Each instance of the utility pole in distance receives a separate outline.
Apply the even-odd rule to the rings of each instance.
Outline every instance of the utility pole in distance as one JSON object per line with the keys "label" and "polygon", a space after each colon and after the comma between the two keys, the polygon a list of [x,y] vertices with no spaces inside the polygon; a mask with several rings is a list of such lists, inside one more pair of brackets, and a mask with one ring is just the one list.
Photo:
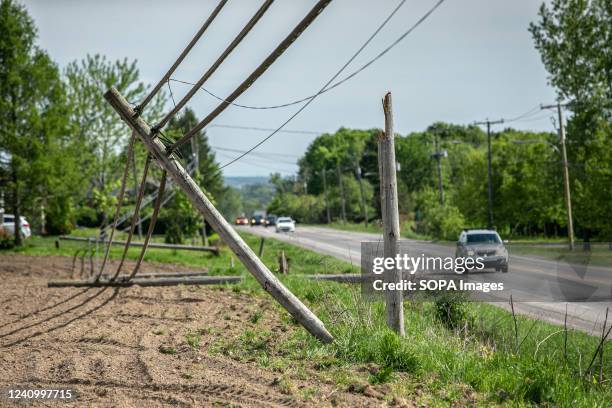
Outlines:
{"label": "utility pole in distance", "polygon": [[[382,196],[381,194],[384,244],[384,258],[395,258],[399,253],[399,244],[400,234],[395,153],[391,93],[387,92],[383,100],[383,108],[385,119],[385,131],[378,140],[379,162]],[[385,294],[386,302],[386,314],[388,326],[401,336],[405,336],[403,308],[403,290],[387,290]],[[402,279],[402,271],[396,268],[385,271],[385,281],[391,283],[400,283]]]}
{"label": "utility pole in distance", "polygon": [[569,174],[567,156],[565,138],[565,130],[563,114],[563,104],[559,103],[552,105],[541,105],[541,109],[548,109],[555,108],[557,109],[559,125],[559,136],[561,148],[561,152],[563,169],[564,191],[566,206],[567,218],[568,239],[569,249],[574,250],[574,241],[573,220],[572,213],[571,196],[569,180]]}
{"label": "utility pole in distance", "polygon": [[368,215],[363,184],[362,177],[362,173],[361,168],[359,164],[357,164],[356,168],[356,172],[358,183],[359,183],[361,199],[362,210],[364,219],[364,224],[367,229],[368,225]]}
{"label": "utility pole in distance", "polygon": [[488,157],[488,229],[493,229],[493,203],[492,180],[492,160],[491,137],[491,125],[496,124],[500,124],[504,123],[504,119],[493,121],[487,120],[483,122],[475,122],[475,125],[485,125],[486,123],[487,129]]}
{"label": "utility pole in distance", "polygon": [[442,168],[441,161],[442,157],[448,157],[448,153],[447,150],[439,150],[439,142],[437,134],[434,139],[435,147],[435,152],[433,156],[437,161],[438,182],[439,196],[440,200],[440,204],[444,205],[444,195],[442,177]]}
{"label": "utility pole in distance", "polygon": [[326,209],[327,224],[330,224],[331,222],[330,210],[329,205],[327,188],[326,175],[326,170],[327,169],[323,168],[322,173],[323,180],[324,194]]}
{"label": "utility pole in distance", "polygon": [[342,179],[342,175],[339,162],[337,162],[336,170],[337,170],[338,181],[341,194],[341,213],[343,225],[347,223],[346,212],[346,203],[345,192],[343,183]]}

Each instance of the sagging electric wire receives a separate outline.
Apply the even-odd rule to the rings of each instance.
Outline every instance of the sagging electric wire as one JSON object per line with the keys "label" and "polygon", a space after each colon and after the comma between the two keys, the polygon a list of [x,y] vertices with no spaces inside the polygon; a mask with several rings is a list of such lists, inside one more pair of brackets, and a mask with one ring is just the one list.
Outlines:
{"label": "sagging electric wire", "polygon": [[[202,87],[200,89],[212,97],[218,100],[236,107],[255,110],[265,110],[276,109],[293,106],[313,99],[319,95],[327,92],[343,84],[353,78],[376,62],[396,46],[429,17],[445,0],[439,0],[436,4],[423,15],[420,19],[388,46],[369,61],[353,72],[337,82],[329,86],[321,92],[293,101],[281,104],[265,106],[257,106],[241,104],[225,100],[206,88]],[[195,85],[194,83],[174,78],[170,78],[171,81],[188,85]],[[404,4],[403,0],[398,7],[393,11],[389,18]]]}
{"label": "sagging electric wire", "polygon": [[[220,166],[219,171],[239,160],[264,143],[272,137],[310,105],[350,64],[367,46],[376,36],[400,7],[404,4],[406,0],[402,0],[398,6],[394,10],[357,51],[353,55],[332,77],[320,90],[299,109],[280,125],[277,129],[250,148],[240,156]],[[446,0],[439,0],[434,7],[427,12],[416,24],[399,39],[400,41],[422,23],[439,6]]]}

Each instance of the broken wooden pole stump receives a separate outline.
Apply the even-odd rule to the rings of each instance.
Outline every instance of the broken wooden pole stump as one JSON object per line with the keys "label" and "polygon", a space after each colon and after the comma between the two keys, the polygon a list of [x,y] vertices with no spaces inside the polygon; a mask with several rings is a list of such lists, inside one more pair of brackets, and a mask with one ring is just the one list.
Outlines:
{"label": "broken wooden pole stump", "polygon": [[115,88],[111,88],[105,95],[106,100],[120,116],[137,134],[158,165],[168,173],[221,238],[230,248],[264,289],[275,299],[310,333],[324,343],[332,342],[333,338],[318,317],[313,313],[291,292],[278,279],[263,263],[232,227],[223,217],[173,155],[167,153],[166,146],[151,131],[149,126],[129,104],[126,100]]}
{"label": "broken wooden pole stump", "polygon": [[279,255],[278,261],[279,263],[279,272],[282,274],[288,274],[289,270],[288,263],[285,254],[284,250],[282,250]]}

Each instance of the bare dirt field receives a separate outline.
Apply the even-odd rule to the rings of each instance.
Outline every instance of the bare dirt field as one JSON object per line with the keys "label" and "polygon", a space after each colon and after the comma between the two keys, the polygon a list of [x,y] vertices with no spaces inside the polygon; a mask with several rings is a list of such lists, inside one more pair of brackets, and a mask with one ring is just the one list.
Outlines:
{"label": "bare dirt field", "polygon": [[[318,391],[307,399],[282,387],[277,371],[261,369],[256,363],[239,362],[210,350],[217,340],[238,335],[249,325],[254,326],[249,318],[255,311],[263,311],[263,320],[268,330],[280,332],[280,317],[268,298],[252,296],[212,287],[94,288],[90,289],[74,288],[50,289],[45,286],[48,279],[66,279],[71,277],[72,259],[65,257],[36,257],[4,253],[0,260],[0,390],[12,386],[27,386],[31,388],[73,388],[79,397],[71,403],[36,402],[35,406],[151,407],[264,406],[381,406],[382,400],[348,392],[314,378],[291,378],[297,389],[309,387]],[[145,263],[141,272],[194,270],[186,267]],[[186,339],[189,333],[198,333],[198,345],[190,344]],[[8,401],[0,399],[0,406],[18,406]]]}

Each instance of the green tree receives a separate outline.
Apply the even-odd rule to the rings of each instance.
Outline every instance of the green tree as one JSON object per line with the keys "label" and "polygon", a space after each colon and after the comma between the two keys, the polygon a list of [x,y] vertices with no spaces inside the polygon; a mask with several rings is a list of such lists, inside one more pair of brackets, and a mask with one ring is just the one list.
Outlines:
{"label": "green tree", "polygon": [[612,209],[612,202],[607,194],[612,177],[611,161],[612,141],[612,44],[612,3],[608,0],[554,0],[548,4],[542,4],[539,11],[539,20],[531,24],[529,29],[549,75],[549,81],[556,88],[560,100],[567,100],[571,113],[567,128],[568,149],[574,214],[578,231],[582,230],[584,235],[590,235],[591,230],[612,239],[612,231],[607,220]]}
{"label": "green tree", "polygon": [[[194,169],[193,177],[210,200],[214,203],[221,199],[225,191],[222,175],[205,133],[199,131],[190,142],[182,146],[178,153],[185,164],[192,163],[198,166]],[[204,222],[198,211],[191,203],[182,192],[178,192],[175,197],[165,206],[160,215],[160,219],[166,226],[166,240],[175,243],[181,243],[184,235],[192,235],[206,225],[206,231],[201,232],[207,235],[211,228]],[[184,112],[170,121],[165,134],[169,139],[177,139],[191,129],[199,122],[193,111],[187,107]]]}
{"label": "green tree", "polygon": [[[115,87],[132,103],[137,103],[143,99],[147,91],[145,84],[139,80],[139,72],[135,61],[122,60],[110,61],[105,57],[97,54],[86,56],[83,60],[71,62],[66,68],[64,73],[68,86],[68,94],[72,109],[71,120],[75,128],[75,138],[84,147],[78,157],[82,171],[81,176],[90,185],[86,191],[88,200],[105,219],[109,217],[115,205],[115,195],[125,162],[125,153],[131,132],[119,116],[104,98],[104,94],[110,87]],[[160,118],[165,102],[165,92],[160,92],[147,107],[142,116],[151,124]],[[142,168],[146,155],[143,148],[135,148],[136,166]]]}
{"label": "green tree", "polygon": [[593,114],[611,118],[612,111],[612,3],[608,0],[553,0],[550,4],[542,3],[539,12],[540,21],[530,24],[529,29],[533,37],[536,49],[540,52],[542,60],[549,73],[550,83],[558,90],[560,98],[572,101],[573,110],[589,111]]}
{"label": "green tree", "polygon": [[[68,122],[69,109],[66,100],[66,93],[57,68],[45,52],[36,46],[36,28],[24,7],[12,0],[1,0],[0,6],[0,154],[4,159],[10,181],[6,183],[11,193],[10,200],[16,223],[16,231],[20,230],[22,210],[46,204],[52,213],[53,227],[62,232],[70,227],[71,197],[79,185],[67,179],[76,175],[76,170],[72,158],[76,156]],[[15,245],[21,245],[21,234],[15,234]]]}
{"label": "green tree", "polygon": [[[190,143],[184,144],[179,150],[179,156],[183,157],[183,162],[186,163],[193,161],[196,156],[198,167],[196,176],[200,185],[204,187],[214,198],[219,199],[225,190],[222,173],[216,160],[216,157],[209,144],[206,132],[200,131],[193,136]],[[169,123],[167,129],[167,135],[173,139],[178,139],[198,124],[199,120],[191,108],[187,108],[179,115],[174,117]]]}

